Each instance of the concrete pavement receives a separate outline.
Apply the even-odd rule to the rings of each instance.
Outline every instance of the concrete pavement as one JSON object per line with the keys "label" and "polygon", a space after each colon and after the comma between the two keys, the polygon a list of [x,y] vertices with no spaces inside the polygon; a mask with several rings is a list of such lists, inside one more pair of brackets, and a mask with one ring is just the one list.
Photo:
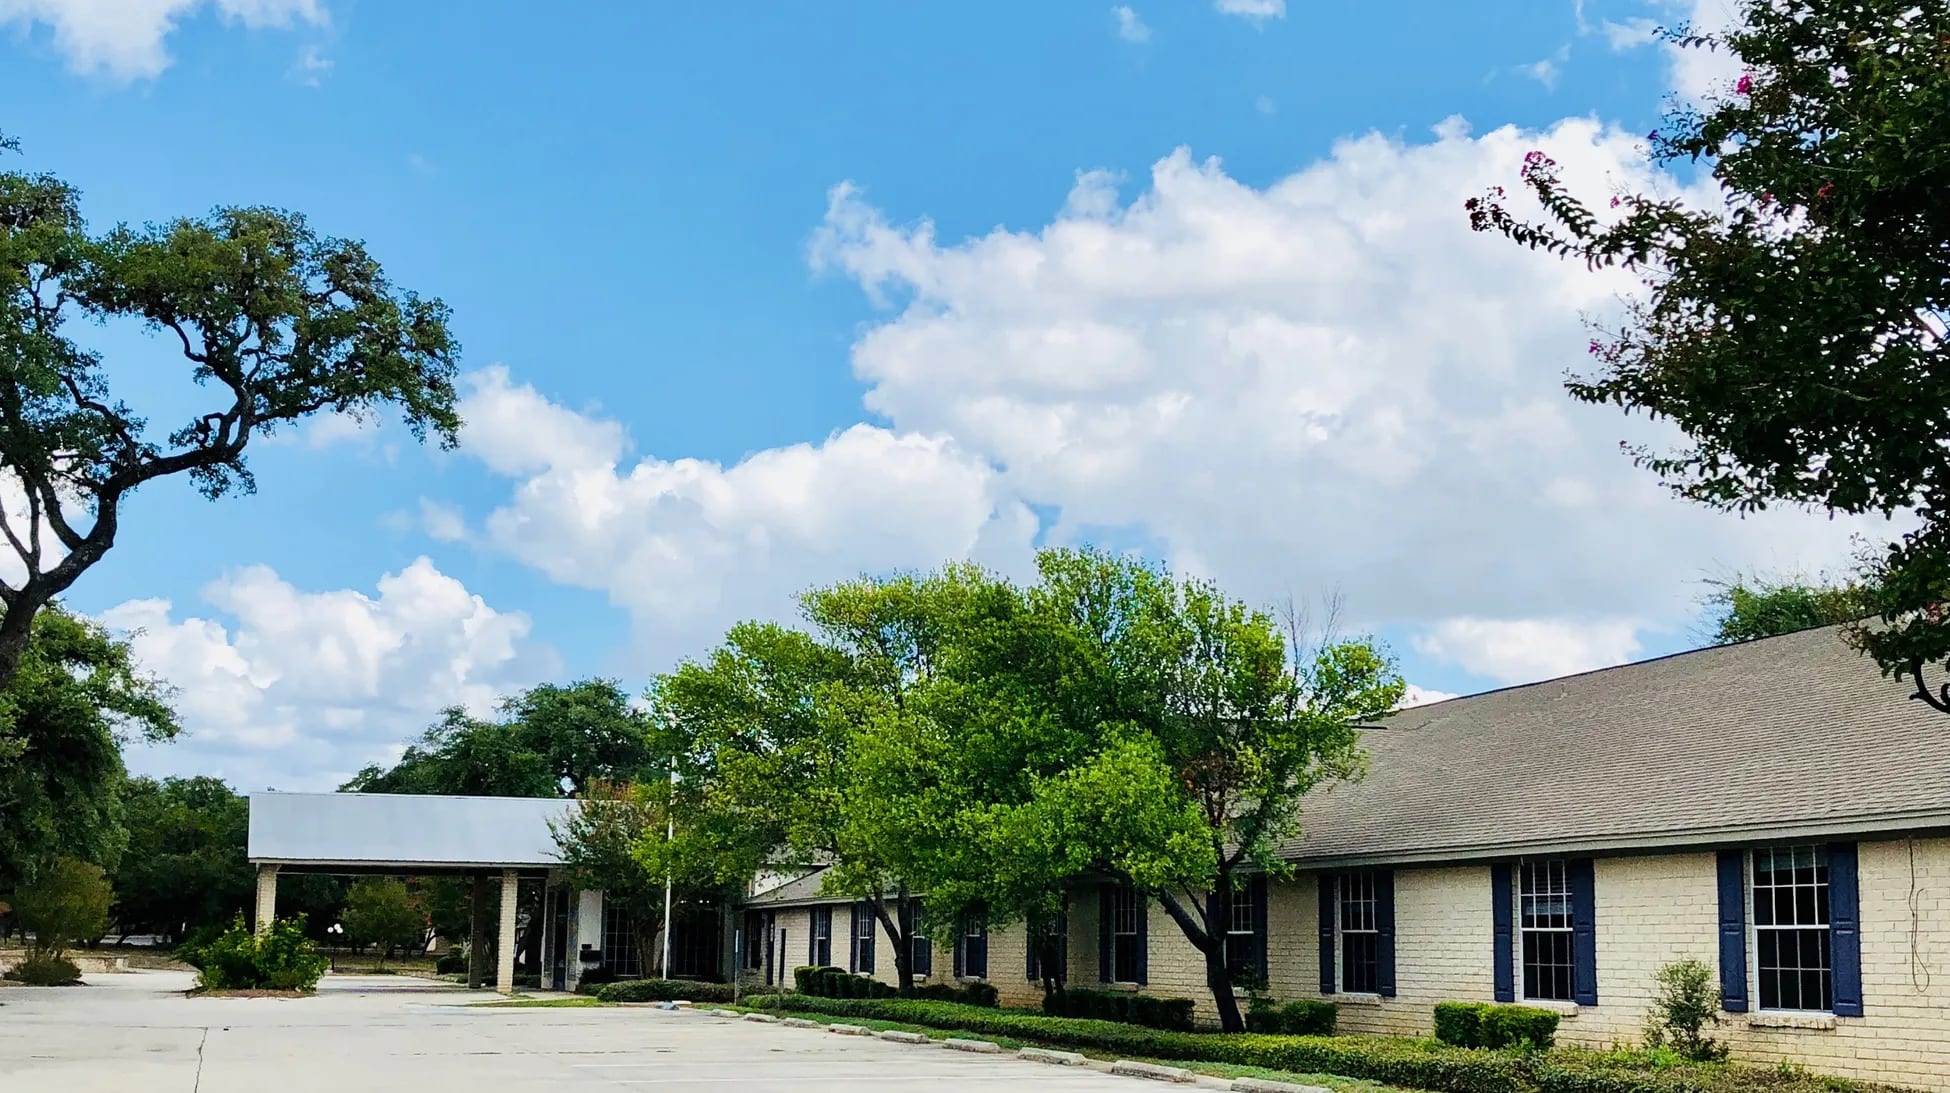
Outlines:
{"label": "concrete pavement", "polygon": [[935,1093],[1031,1088],[1056,1093],[1143,1093],[1143,1084],[1103,1073],[830,1033],[643,1008],[469,1008],[458,1003],[489,997],[410,977],[327,977],[316,997],[303,999],[185,999],[191,976],[182,973],[140,972],[90,977],[86,988],[0,989],[0,1089],[30,1093],[381,1093],[451,1089],[529,1093],[615,1089],[838,1093],[843,1090],[928,1088]]}

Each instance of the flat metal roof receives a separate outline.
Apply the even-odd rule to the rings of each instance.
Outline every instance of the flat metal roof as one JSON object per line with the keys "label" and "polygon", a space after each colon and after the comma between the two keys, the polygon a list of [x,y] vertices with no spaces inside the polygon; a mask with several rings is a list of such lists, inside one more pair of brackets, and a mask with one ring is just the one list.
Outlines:
{"label": "flat metal roof", "polygon": [[248,857],[252,862],[299,865],[394,866],[515,868],[560,865],[559,853],[548,823],[565,817],[578,803],[563,799],[351,793],[254,792],[249,797]]}

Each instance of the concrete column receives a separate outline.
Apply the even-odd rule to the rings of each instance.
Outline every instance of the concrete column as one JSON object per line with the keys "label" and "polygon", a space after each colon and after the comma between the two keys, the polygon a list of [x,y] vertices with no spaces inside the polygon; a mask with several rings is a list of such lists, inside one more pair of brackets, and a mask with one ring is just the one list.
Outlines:
{"label": "concrete column", "polygon": [[468,956],[468,989],[480,989],[485,985],[489,960],[489,916],[487,906],[487,879],[485,874],[475,874],[470,879],[470,922]]}
{"label": "concrete column", "polygon": [[258,867],[255,913],[255,930],[260,933],[267,932],[276,917],[276,903],[278,866],[274,864],[263,864]]}
{"label": "concrete column", "polygon": [[512,870],[504,870],[501,880],[499,932],[497,938],[497,991],[504,994],[513,994],[516,952],[517,873]]}

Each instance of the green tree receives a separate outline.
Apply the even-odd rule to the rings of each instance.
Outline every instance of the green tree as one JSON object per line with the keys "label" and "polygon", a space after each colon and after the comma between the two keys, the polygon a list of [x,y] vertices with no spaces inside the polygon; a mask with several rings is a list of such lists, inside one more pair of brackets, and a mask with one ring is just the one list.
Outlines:
{"label": "green tree", "polygon": [[71,858],[58,858],[39,870],[34,879],[15,890],[11,901],[18,925],[33,936],[33,954],[38,959],[59,958],[70,944],[90,942],[100,937],[107,927],[112,891],[103,869],[97,865]]}
{"label": "green tree", "polygon": [[1594,267],[1626,267],[1646,282],[1616,330],[1599,329],[1589,345],[1596,370],[1568,384],[1573,396],[1673,421],[1690,442],[1675,451],[1636,450],[1633,455],[1683,497],[1733,512],[1800,504],[1845,513],[1918,513],[1920,526],[1870,557],[1866,583],[1883,626],[1855,628],[1853,637],[1889,674],[1911,676],[1920,698],[1950,713],[1950,684],[1932,690],[1925,669],[1950,657],[1950,451],[1941,441],[1950,434],[1950,204],[1942,199],[1950,173],[1950,0],[1739,0],[1740,23],[1724,33],[1667,32],[1677,46],[1724,52],[1745,68],[1738,81],[1700,106],[1676,105],[1649,139],[1655,162],[1706,164],[1721,193],[1705,208],[1671,196],[1622,194],[1610,199],[1616,215],[1571,192],[1543,151],[1529,153],[1521,177],[1545,211],[1542,220],[1526,220],[1505,207],[1501,189],[1467,203],[1472,225]]}
{"label": "green tree", "polygon": [[121,742],[132,735],[153,741],[171,739],[179,730],[165,685],[137,670],[126,643],[111,638],[101,627],[54,606],[41,612],[35,621],[34,638],[12,681],[0,690],[0,890],[30,879],[39,865],[64,856],[115,868],[129,838],[123,818]]}
{"label": "green tree", "polygon": [[404,882],[390,877],[357,881],[349,889],[342,921],[347,935],[356,945],[375,945],[380,965],[397,948],[410,952],[425,944],[428,917]]}
{"label": "green tree", "polygon": [[[10,473],[3,485],[20,488],[24,512],[0,512],[0,529],[25,572],[0,585],[0,687],[18,672],[38,613],[115,545],[124,501],[140,486],[163,477],[186,476],[209,498],[256,485],[243,457],[252,439],[323,411],[363,415],[394,406],[417,437],[431,430],[444,447],[454,444],[459,426],[453,385],[457,353],[444,304],[394,287],[361,243],[319,235],[298,215],[265,208],[219,208],[207,216],[90,233],[75,189],[52,175],[0,171],[0,461]],[[75,337],[104,323],[140,323],[180,357],[188,378],[218,395],[162,437],[111,391],[109,361]]]}
{"label": "green tree", "polygon": [[254,872],[247,858],[249,802],[217,777],[130,779],[123,788],[123,808],[129,835],[128,848],[114,874],[116,927],[121,934],[154,933],[177,942],[199,927],[220,927],[250,907],[254,891]]}
{"label": "green tree", "polygon": [[[564,863],[579,888],[602,890],[606,906],[617,908],[626,916],[640,967],[647,974],[658,954],[657,937],[664,928],[666,876],[637,854],[638,846],[664,839],[669,815],[666,795],[654,787],[596,780],[560,820],[551,821],[550,827]],[[659,967],[656,974],[667,977],[669,970]]]}
{"label": "green tree", "polygon": [[451,794],[523,797],[561,797],[561,786],[545,756],[533,750],[514,725],[474,718],[457,706],[443,712],[441,720],[428,728],[420,740],[406,749],[399,761],[390,768],[367,766],[341,788],[346,791],[382,793]]}
{"label": "green tree", "polygon": [[1706,603],[1717,616],[1713,638],[1720,643],[1738,642],[1791,633],[1817,627],[1853,623],[1874,613],[1872,590],[1856,582],[1829,584],[1793,579],[1741,578],[1718,584]]}

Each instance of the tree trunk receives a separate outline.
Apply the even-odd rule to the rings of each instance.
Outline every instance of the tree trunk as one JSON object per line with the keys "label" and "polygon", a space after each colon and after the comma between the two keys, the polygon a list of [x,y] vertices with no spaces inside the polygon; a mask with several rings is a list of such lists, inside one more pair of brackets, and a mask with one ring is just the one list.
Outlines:
{"label": "tree trunk", "polygon": [[44,594],[36,594],[31,584],[16,592],[4,613],[0,615],[0,691],[4,691],[15,676],[30,640],[33,619],[49,597]]}
{"label": "tree trunk", "polygon": [[1223,933],[1211,927],[1226,922],[1230,902],[1231,876],[1222,870],[1202,906],[1195,903],[1190,911],[1169,891],[1158,893],[1161,903],[1193,946],[1204,955],[1207,985],[1212,993],[1223,1032],[1239,1032],[1245,1029],[1226,966]]}
{"label": "tree trunk", "polygon": [[903,895],[897,898],[896,911],[890,914],[884,897],[869,899],[868,903],[876,919],[894,944],[894,958],[898,991],[902,995],[911,994],[913,989],[912,946],[911,930],[903,930],[901,925],[910,921],[910,916],[906,912],[907,898]]}
{"label": "tree trunk", "polygon": [[1045,929],[1036,941],[1038,957],[1038,967],[1045,998],[1053,998],[1061,996],[1064,990],[1064,981],[1061,968],[1062,948],[1053,932]]}

